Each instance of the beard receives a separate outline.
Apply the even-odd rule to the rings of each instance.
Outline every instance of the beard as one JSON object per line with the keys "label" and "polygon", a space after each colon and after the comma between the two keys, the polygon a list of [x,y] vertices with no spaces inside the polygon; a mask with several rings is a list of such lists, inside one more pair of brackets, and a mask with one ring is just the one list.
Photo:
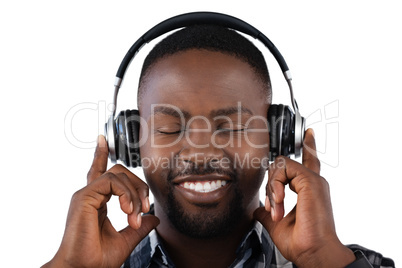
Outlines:
{"label": "beard", "polygon": [[175,197],[173,189],[174,187],[170,182],[166,208],[168,219],[176,229],[183,234],[190,237],[200,239],[208,239],[225,236],[226,235],[233,231],[233,230],[244,217],[245,213],[243,206],[243,195],[238,186],[238,182],[236,173],[233,169],[229,170],[220,168],[220,167],[209,165],[201,169],[193,164],[178,172],[170,171],[168,177],[169,182],[174,178],[179,175],[197,174],[198,175],[215,173],[216,174],[225,174],[231,178],[232,187],[234,187],[234,194],[229,202],[229,206],[225,209],[223,213],[216,213],[214,210],[219,204],[200,204],[196,205],[200,208],[198,211],[189,211],[185,209]]}

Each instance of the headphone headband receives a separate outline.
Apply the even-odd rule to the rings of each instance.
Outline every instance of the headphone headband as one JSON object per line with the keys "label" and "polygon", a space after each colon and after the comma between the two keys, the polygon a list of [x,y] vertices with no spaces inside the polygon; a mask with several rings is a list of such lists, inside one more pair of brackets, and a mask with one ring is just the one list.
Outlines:
{"label": "headphone headband", "polygon": [[292,77],[286,62],[280,52],[270,40],[262,33],[253,26],[242,20],[232,16],[220,13],[210,12],[193,12],[179,15],[172,17],[161,22],[149,30],[138,39],[131,47],[123,59],[116,74],[115,83],[114,82],[115,89],[113,103],[113,116],[115,115],[117,104],[117,96],[125,74],[130,63],[142,47],[147,43],[160,36],[173,30],[198,24],[208,24],[219,25],[224,27],[233,29],[256,38],[267,47],[278,63],[287,82],[289,87],[291,100],[295,114],[299,111],[295,100],[291,81]]}
{"label": "headphone headband", "polygon": [[209,24],[218,25],[236,30],[251,36],[261,41],[271,52],[279,64],[282,71],[285,75],[285,77],[291,75],[285,73],[289,72],[289,69],[282,55],[272,42],[261,32],[246,22],[235,17],[224,14],[211,12],[194,12],[190,13],[182,14],[165,20],[153,27],[144,34],[134,43],[125,56],[121,63],[116,75],[117,78],[122,79],[131,61],[141,48],[145,44],[160,36],[173,30],[197,24]]}

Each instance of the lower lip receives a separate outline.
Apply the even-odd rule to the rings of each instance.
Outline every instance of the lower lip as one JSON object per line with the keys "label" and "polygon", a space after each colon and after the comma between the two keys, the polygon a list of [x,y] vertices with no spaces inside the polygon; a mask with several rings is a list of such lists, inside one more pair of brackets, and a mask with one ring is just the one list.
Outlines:
{"label": "lower lip", "polygon": [[227,193],[230,189],[232,184],[233,183],[229,182],[226,185],[219,188],[213,191],[209,192],[197,192],[193,190],[187,189],[179,185],[175,185],[175,188],[180,195],[190,203],[195,204],[205,205],[209,204],[218,203]]}

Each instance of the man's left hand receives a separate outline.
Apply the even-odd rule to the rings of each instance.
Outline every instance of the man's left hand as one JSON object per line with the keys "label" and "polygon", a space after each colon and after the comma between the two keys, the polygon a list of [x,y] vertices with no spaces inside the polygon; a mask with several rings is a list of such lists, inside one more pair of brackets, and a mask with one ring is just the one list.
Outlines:
{"label": "man's left hand", "polygon": [[[308,129],[305,134],[302,164],[285,157],[279,157],[270,165],[266,190],[267,195],[265,205],[255,211],[254,216],[268,231],[274,243],[285,258],[293,262],[299,267],[344,267],[355,260],[353,252],[343,245],[339,240],[336,234],[331,204],[329,186],[326,180],[320,176],[320,162],[317,157],[313,129]],[[284,217],[284,208],[285,188],[287,184],[297,195],[297,205]]]}

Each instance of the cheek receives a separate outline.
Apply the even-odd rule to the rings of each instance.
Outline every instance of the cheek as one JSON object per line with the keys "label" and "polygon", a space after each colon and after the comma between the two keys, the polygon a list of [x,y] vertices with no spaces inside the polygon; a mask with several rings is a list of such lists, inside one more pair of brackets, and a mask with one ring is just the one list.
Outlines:
{"label": "cheek", "polygon": [[269,135],[264,132],[245,132],[238,140],[235,146],[229,146],[224,149],[226,153],[230,156],[234,163],[236,169],[243,170],[248,173],[252,173],[259,172],[268,168],[269,164],[268,162],[269,158]]}
{"label": "cheek", "polygon": [[147,142],[140,148],[142,168],[144,173],[145,178],[150,189],[156,199],[161,201],[167,196],[168,188],[168,173],[172,166],[172,156],[174,156],[174,152],[169,148],[153,148],[156,146],[151,146],[151,144]]}
{"label": "cheek", "polygon": [[239,185],[244,195],[246,202],[258,195],[262,182],[263,182],[266,171],[269,165],[269,152],[268,148],[255,148],[252,146],[242,146],[241,148],[237,148],[232,150],[226,150],[227,153],[233,161],[233,165],[239,177]]}
{"label": "cheek", "polygon": [[263,181],[267,169],[266,167],[268,164],[261,163],[266,160],[263,159],[261,161],[259,158],[255,158],[249,159],[251,158],[246,157],[241,164],[240,168],[237,167],[238,173],[241,178],[239,181],[244,192],[247,192],[248,195],[255,195],[259,190]]}

